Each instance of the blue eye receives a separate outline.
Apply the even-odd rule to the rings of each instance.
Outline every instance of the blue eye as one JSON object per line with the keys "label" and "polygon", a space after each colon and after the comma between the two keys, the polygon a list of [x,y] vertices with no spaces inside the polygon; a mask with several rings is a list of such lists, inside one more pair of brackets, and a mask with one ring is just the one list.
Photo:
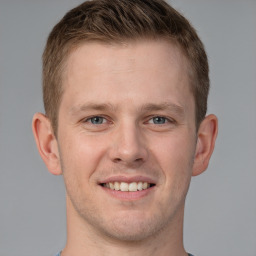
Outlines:
{"label": "blue eye", "polygon": [[96,117],[89,118],[88,121],[89,121],[93,124],[97,125],[102,124],[105,122],[104,118],[99,116],[94,116]]}
{"label": "blue eye", "polygon": [[168,121],[167,120],[165,117],[157,116],[158,117],[153,117],[152,120],[154,124],[164,124]]}

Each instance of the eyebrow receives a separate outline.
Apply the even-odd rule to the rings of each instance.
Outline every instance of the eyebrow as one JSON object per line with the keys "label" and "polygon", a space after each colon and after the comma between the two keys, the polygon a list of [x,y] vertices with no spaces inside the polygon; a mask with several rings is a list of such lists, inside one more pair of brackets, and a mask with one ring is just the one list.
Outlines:
{"label": "eyebrow", "polygon": [[[147,103],[142,105],[139,109],[142,112],[146,112],[161,111],[166,110],[171,111],[181,116],[185,116],[185,111],[183,107],[179,105],[173,103],[167,102],[164,102],[160,103]],[[86,103],[81,105],[75,106],[70,109],[70,114],[75,114],[81,112],[93,110],[100,111],[112,111],[115,112],[119,108],[110,103],[104,103],[100,104],[94,103],[90,102],[92,103]]]}
{"label": "eyebrow", "polygon": [[117,109],[110,103],[104,103],[100,104],[92,103],[86,103],[81,105],[75,106],[74,106],[70,109],[70,113],[73,114],[77,113],[78,112],[82,112],[90,110],[94,110],[98,111],[109,110],[115,111]]}
{"label": "eyebrow", "polygon": [[164,102],[159,104],[150,103],[146,104],[141,107],[141,111],[149,112],[153,111],[157,111],[168,110],[175,112],[178,114],[183,116],[185,113],[185,111],[183,107],[179,105],[172,103],[168,102]]}

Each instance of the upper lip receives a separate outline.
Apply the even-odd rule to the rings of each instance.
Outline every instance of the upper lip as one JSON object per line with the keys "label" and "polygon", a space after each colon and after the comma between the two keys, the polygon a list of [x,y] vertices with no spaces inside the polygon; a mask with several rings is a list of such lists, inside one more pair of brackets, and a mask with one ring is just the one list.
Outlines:
{"label": "upper lip", "polygon": [[121,182],[131,183],[134,182],[145,182],[153,184],[156,184],[156,181],[153,179],[149,177],[141,175],[132,176],[116,175],[118,176],[113,176],[106,178],[102,180],[100,180],[99,184],[102,184],[112,182],[116,182],[114,181]]}

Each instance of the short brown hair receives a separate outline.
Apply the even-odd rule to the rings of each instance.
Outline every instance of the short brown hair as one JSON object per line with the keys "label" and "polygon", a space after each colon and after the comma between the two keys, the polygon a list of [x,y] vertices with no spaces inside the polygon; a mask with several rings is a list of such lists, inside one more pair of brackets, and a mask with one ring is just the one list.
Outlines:
{"label": "short brown hair", "polygon": [[116,42],[122,42],[129,40],[144,38],[155,39],[165,39],[175,43],[179,46],[188,59],[193,79],[191,84],[196,106],[196,124],[197,129],[204,118],[207,110],[207,100],[209,88],[209,70],[207,58],[204,47],[195,30],[186,19],[178,12],[162,0],[90,0],[69,11],[52,30],[48,38],[46,46],[43,55],[43,97],[46,114],[51,121],[55,134],[57,133],[58,117],[58,111],[63,91],[62,82],[62,76],[66,61],[71,51],[80,44],[87,41]]}

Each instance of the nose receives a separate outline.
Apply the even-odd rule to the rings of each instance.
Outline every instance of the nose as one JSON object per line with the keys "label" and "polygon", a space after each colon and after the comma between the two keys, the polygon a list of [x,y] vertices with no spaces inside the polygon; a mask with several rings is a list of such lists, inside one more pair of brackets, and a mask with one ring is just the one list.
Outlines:
{"label": "nose", "polygon": [[140,165],[146,161],[148,157],[148,152],[145,139],[139,128],[136,124],[124,124],[116,128],[114,133],[111,147],[109,153],[111,160],[116,163],[121,163],[125,165],[133,166],[136,165],[136,166]]}

